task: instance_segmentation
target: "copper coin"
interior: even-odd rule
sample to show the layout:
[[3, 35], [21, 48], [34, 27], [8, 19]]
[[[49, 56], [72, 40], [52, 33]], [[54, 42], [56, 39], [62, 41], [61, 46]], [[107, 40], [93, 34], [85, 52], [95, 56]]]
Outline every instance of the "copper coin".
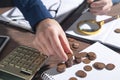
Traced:
[[88, 59], [91, 60], [95, 60], [96, 58], [96, 54], [93, 52], [89, 52], [87, 55]]
[[101, 69], [105, 68], [105, 64], [101, 62], [95, 62], [93, 65], [94, 68], [99, 70], [103, 70]]
[[79, 80], [77, 78], [73, 77], [72, 77], [68, 80]]
[[69, 60], [73, 60], [73, 54], [69, 53], [68, 53], [67, 54]]
[[114, 32], [119, 33], [120, 33], [120, 28], [118, 28], [114, 30]]
[[61, 73], [65, 71], [66, 69], [66, 64], [64, 63], [59, 63], [57, 66], [57, 70], [56, 68], [57, 72]]
[[81, 59], [81, 54], [79, 53], [75, 53], [74, 55], [75, 59]]
[[66, 63], [65, 61], [66, 67], [70, 67], [74, 64], [73, 60], [67, 60]]
[[69, 53], [67, 53], [68, 59], [65, 63], [66, 65], [66, 67], [71, 67], [73, 64], [73, 54]]
[[87, 76], [87, 73], [82, 70], [79, 70], [76, 72], [76, 76], [83, 78]]
[[81, 57], [87, 57], [87, 52], [81, 52], [79, 53]]
[[72, 42], [76, 40], [72, 38], [68, 38], [68, 41]]
[[81, 61], [85, 64], [89, 64], [91, 61], [87, 58], [86, 58]]
[[75, 61], [77, 64], [82, 62], [81, 58], [79, 59], [75, 59]]
[[74, 42], [73, 44], [72, 42], [72, 48], [74, 49], [78, 49], [80, 45], [78, 42]]
[[105, 68], [108, 70], [113, 70], [115, 67], [115, 65], [111, 63], [107, 64]]
[[87, 65], [82, 68], [86, 71], [91, 71], [92, 69], [92, 67], [88, 65]]

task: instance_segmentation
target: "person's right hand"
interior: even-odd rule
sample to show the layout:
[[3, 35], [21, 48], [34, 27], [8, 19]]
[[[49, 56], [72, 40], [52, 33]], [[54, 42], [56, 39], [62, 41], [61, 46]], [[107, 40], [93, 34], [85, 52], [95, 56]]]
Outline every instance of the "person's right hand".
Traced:
[[95, 15], [104, 15], [108, 13], [111, 9], [111, 8], [113, 5], [112, 0], [87, 0], [88, 3], [90, 3], [90, 12], [94, 14]]
[[36, 35], [34, 40], [33, 43], [36, 49], [38, 49], [38, 50], [43, 52], [45, 54], [49, 56], [54, 55], [59, 56], [62, 61], [66, 61], [68, 58], [66, 54], [67, 53], [71, 53], [72, 55], [72, 50], [71, 50], [67, 39], [65, 34], [63, 30], [57, 21], [53, 19], [46, 19], [42, 21], [38, 24], [36, 31]]

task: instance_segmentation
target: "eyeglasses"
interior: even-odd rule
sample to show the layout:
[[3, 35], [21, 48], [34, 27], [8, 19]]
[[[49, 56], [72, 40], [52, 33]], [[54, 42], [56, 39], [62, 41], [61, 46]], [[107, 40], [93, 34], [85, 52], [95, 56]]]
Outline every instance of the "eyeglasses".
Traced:
[[58, 1], [60, 2], [57, 2], [51, 5], [48, 10], [54, 18], [56, 18], [58, 11], [61, 5], [61, 0]]

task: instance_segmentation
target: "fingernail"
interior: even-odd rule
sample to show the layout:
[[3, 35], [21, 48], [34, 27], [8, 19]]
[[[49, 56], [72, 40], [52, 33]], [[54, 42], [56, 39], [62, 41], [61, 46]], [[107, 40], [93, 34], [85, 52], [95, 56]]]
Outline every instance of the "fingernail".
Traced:
[[67, 61], [68, 59], [68, 57], [64, 57], [63, 60], [63, 61]]
[[87, 0], [88, 3], [92, 3], [94, 0]]
[[95, 5], [91, 4], [91, 7], [95, 7]]

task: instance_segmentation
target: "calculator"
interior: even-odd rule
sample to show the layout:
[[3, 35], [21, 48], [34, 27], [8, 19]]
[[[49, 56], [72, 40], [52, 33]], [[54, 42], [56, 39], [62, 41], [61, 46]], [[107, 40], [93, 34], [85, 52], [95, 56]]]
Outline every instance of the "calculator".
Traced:
[[[31, 80], [35, 74], [44, 64], [48, 57], [37, 50], [33, 48], [25, 46], [20, 46], [16, 48], [11, 52], [10, 51], [10, 55], [9, 53], [5, 58], [0, 61], [0, 72], [4, 73], [8, 75], [9, 74], [15, 77], [17, 77], [21, 80]], [[1, 75], [0, 78], [2, 77]], [[5, 80], [7, 80], [6, 78]], [[12, 78], [11, 80], [13, 80]]]

